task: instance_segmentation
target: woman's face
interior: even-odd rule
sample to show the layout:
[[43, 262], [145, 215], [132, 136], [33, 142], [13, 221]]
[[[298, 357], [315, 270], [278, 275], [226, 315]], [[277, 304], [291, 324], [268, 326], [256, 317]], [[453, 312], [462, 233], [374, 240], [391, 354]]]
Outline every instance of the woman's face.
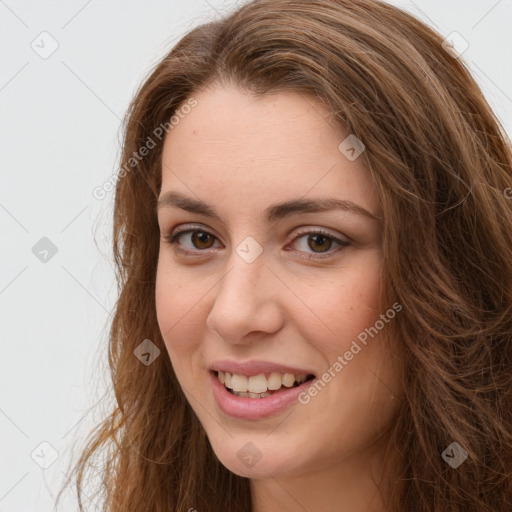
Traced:
[[[157, 318], [174, 369], [185, 396], [203, 426], [219, 460], [235, 474], [252, 478], [295, 476], [345, 464], [349, 457], [365, 465], [378, 437], [391, 422], [400, 394], [396, 358], [386, 349], [381, 333], [399, 312], [400, 306], [378, 305], [382, 269], [381, 229], [378, 197], [357, 145], [334, 121], [319, 99], [287, 91], [255, 99], [236, 87], [218, 86], [193, 96], [197, 102], [167, 134], [162, 157], [162, 185], [157, 216], [161, 234], [156, 285]], [[172, 244], [164, 238], [179, 233]], [[315, 377], [294, 387], [308, 376]]]

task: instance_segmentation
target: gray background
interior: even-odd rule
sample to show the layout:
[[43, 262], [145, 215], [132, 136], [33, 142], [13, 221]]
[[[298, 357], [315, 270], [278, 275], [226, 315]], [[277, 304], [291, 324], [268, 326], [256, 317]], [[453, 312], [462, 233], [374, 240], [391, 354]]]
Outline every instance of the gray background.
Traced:
[[[117, 298], [110, 249], [112, 191], [101, 201], [91, 195], [94, 188], [103, 184], [114, 172], [120, 149], [120, 122], [132, 96], [151, 66], [157, 62], [186, 31], [229, 10], [235, 3], [216, 0], [120, 1], [6, 1], [0, 2], [0, 113], [0, 169], [3, 177], [0, 192], [0, 217], [3, 250], [0, 295], [2, 350], [0, 417], [0, 512], [52, 510], [55, 495], [68, 468], [72, 442], [82, 437], [101, 416], [101, 405], [108, 408], [109, 377], [105, 372], [109, 314]], [[455, 30], [470, 44], [463, 56], [508, 133], [512, 132], [512, 72], [510, 67], [512, 0], [417, 0], [395, 1], [447, 36]], [[76, 510], [74, 495], [69, 492], [60, 510]], [[46, 236], [57, 250], [54, 256], [44, 240]], [[53, 44], [59, 44], [56, 51], [48, 56]]]

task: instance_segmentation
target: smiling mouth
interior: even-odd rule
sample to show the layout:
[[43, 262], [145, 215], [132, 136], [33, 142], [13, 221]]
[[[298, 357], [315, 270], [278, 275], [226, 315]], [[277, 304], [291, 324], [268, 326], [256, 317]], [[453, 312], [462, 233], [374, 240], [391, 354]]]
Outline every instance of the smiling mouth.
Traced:
[[213, 372], [229, 393], [240, 397], [258, 399], [262, 399], [300, 385], [316, 377], [312, 374], [270, 373], [262, 373], [257, 375], [249, 376], [221, 371], [215, 371]]

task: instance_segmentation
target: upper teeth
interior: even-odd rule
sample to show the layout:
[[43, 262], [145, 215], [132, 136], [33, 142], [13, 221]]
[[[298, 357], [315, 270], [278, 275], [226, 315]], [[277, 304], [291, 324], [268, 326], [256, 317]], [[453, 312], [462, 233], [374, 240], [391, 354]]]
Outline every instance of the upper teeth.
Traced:
[[228, 372], [218, 371], [218, 380], [227, 387], [237, 392], [242, 392], [263, 393], [269, 390], [278, 390], [283, 385], [286, 387], [292, 387], [296, 380], [298, 384], [305, 382], [307, 378], [307, 374], [299, 374], [295, 375], [290, 373], [280, 374], [282, 373], [270, 373], [268, 377], [263, 373], [253, 376], [247, 376], [239, 374], [233, 374]]

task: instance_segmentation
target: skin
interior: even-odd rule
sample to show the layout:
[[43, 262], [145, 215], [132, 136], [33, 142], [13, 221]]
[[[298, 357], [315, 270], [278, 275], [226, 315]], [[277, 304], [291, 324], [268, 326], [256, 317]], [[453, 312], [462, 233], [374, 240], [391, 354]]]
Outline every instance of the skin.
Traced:
[[[348, 136], [317, 98], [292, 92], [282, 92], [257, 98], [232, 85], [216, 84], [194, 96], [198, 103], [166, 136], [162, 158], [162, 194], [172, 190], [213, 205], [222, 221], [175, 207], [159, 208], [158, 219], [161, 237], [156, 284], [157, 319], [175, 372], [188, 401], [205, 429], [217, 458], [232, 472], [251, 479], [253, 511], [384, 511], [376, 483], [380, 482], [384, 434], [393, 421], [401, 394], [396, 357], [387, 349], [380, 334], [370, 338], [368, 344], [306, 405], [296, 402], [281, 413], [262, 420], [240, 420], [224, 414], [215, 403], [206, 366], [219, 359], [245, 360], [258, 359], [310, 369], [319, 377], [345, 352], [364, 329], [374, 325], [389, 306], [379, 307], [382, 266], [381, 221], [339, 209], [313, 213], [299, 213], [268, 224], [262, 213], [269, 205], [292, 199], [334, 196], [349, 200], [379, 216], [381, 207], [371, 177], [361, 158], [350, 162], [337, 147]], [[209, 232], [213, 238], [197, 238], [188, 233], [172, 246], [163, 238], [178, 227], [193, 222], [192, 228]], [[311, 234], [297, 233], [299, 227], [327, 229], [334, 237], [351, 242], [346, 248], [321, 240], [315, 244]], [[237, 246], [250, 235], [264, 250], [250, 265], [236, 251]], [[250, 441], [261, 454], [260, 460], [249, 468], [236, 454]], [[199, 256], [181, 254], [175, 246], [179, 245]], [[324, 255], [331, 252], [328, 258], [305, 259]]]

